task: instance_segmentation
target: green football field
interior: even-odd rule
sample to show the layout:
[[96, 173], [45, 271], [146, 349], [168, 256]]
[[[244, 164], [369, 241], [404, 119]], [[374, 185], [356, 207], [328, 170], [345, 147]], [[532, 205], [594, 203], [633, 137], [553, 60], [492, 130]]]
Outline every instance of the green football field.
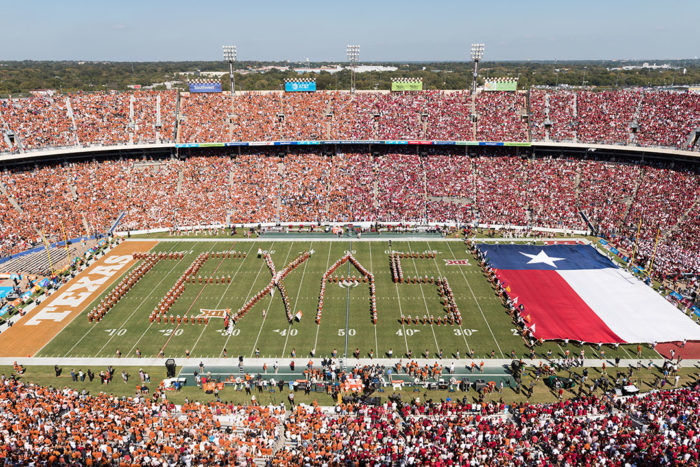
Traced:
[[[159, 261], [99, 322], [88, 322], [87, 313], [100, 299], [93, 303], [41, 350], [38, 357], [114, 357], [118, 349], [123, 357], [135, 357], [138, 349], [143, 357], [184, 357], [189, 350], [191, 357], [252, 357], [277, 358], [295, 356], [306, 359], [314, 348], [316, 357], [330, 356], [334, 349], [341, 358], [347, 346], [349, 358], [358, 348], [362, 357], [385, 357], [390, 350], [395, 358], [405, 358], [410, 351], [414, 358], [431, 357], [468, 358], [472, 350], [476, 358], [510, 358], [513, 351], [517, 357], [529, 358], [529, 352], [495, 293], [462, 242], [441, 240], [419, 241], [368, 241], [362, 240], [312, 241], [206, 241], [184, 239], [180, 241], [161, 241], [152, 251], [185, 252], [183, 259]], [[200, 253], [235, 250], [247, 253], [245, 258], [218, 258], [214, 255], [204, 262], [197, 275], [231, 276], [231, 282], [206, 284], [188, 283], [168, 313], [173, 315], [194, 316], [228, 308], [235, 312], [270, 283], [272, 275], [264, 259], [257, 257], [258, 249], [269, 251], [277, 272], [307, 250], [313, 253], [283, 280], [292, 313], [303, 311], [302, 319], [289, 324], [279, 292], [265, 296], [254, 305], [229, 334], [225, 331], [223, 317], [210, 318], [207, 324], [149, 322], [149, 314]], [[443, 276], [447, 278], [462, 318], [462, 325], [401, 324], [401, 316], [445, 316], [436, 284], [396, 284], [391, 279], [389, 249], [406, 253], [436, 251], [435, 259], [402, 258], [403, 276]], [[327, 282], [323, 315], [318, 326], [315, 320], [323, 273], [349, 251], [376, 278], [377, 324], [372, 323], [367, 283], [352, 285]], [[636, 345], [617, 347], [604, 346], [605, 358], [636, 358]], [[564, 344], [549, 342], [535, 348], [538, 356], [564, 356]], [[360, 275], [348, 261], [334, 272], [339, 276]], [[599, 354], [596, 346], [585, 346], [585, 358], [597, 358]], [[645, 347], [642, 358], [656, 358], [659, 354]], [[468, 259], [467, 265], [446, 265], [452, 259]], [[572, 355], [579, 355], [581, 347], [569, 343], [568, 348]]]

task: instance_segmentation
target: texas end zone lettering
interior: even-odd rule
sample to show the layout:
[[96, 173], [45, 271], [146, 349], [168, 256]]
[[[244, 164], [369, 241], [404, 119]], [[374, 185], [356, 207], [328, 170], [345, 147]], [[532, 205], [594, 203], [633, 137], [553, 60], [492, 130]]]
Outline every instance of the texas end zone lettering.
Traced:
[[30, 319], [25, 322], [24, 325], [33, 326], [39, 325], [43, 321], [52, 321], [59, 322], [88, 302], [88, 300], [98, 292], [99, 287], [105, 283], [112, 277], [118, 273], [133, 259], [132, 255], [122, 255], [120, 256], [112, 256], [105, 258], [103, 265], [98, 266], [74, 283], [65, 291], [56, 297], [50, 304], [46, 306]]

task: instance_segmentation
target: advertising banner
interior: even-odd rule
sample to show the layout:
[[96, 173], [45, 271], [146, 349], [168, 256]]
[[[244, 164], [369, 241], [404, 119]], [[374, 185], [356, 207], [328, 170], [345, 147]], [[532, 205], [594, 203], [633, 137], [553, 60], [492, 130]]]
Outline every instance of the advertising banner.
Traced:
[[285, 84], [285, 92], [316, 92], [316, 81], [286, 81]]
[[193, 81], [189, 83], [189, 92], [194, 93], [222, 93], [222, 87], [221, 82], [215, 81]]
[[401, 80], [392, 81], [391, 87], [391, 91], [397, 92], [404, 91], [421, 91], [423, 87], [422, 80]]
[[517, 80], [494, 80], [492, 81], [486, 81], [484, 85], [484, 91], [517, 91]]

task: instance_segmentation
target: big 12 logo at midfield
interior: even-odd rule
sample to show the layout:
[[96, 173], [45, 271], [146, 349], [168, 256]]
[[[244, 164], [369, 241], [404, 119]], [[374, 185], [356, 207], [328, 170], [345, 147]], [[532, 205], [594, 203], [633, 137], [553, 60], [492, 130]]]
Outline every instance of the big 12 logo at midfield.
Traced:
[[200, 318], [202, 319], [206, 318], [208, 319], [217, 318], [224, 319], [228, 313], [230, 316], [230, 310], [222, 309], [200, 309], [200, 314], [193, 317], [196, 319]]
[[462, 265], [468, 265], [470, 264], [468, 260], [466, 259], [445, 259], [445, 265], [447, 266]]

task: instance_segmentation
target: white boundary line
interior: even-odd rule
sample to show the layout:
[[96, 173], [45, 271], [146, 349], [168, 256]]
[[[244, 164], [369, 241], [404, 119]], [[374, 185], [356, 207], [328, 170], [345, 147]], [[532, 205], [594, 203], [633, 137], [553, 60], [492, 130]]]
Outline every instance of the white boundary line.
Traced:
[[[254, 279], [251, 284], [249, 291], [245, 299], [244, 304], [248, 302], [256, 284], [258, 278], [263, 268], [266, 264], [263, 258], [260, 267]], [[223, 349], [227, 348], [229, 340], [234, 335], [230, 334], [227, 338], [219, 354], [223, 354]]]
[[[479, 310], [490, 332], [498, 350], [502, 358], [506, 358], [505, 357], [488, 321], [478, 300], [466, 276], [461, 268], [459, 268], [461, 274], [474, 299]], [[453, 259], [457, 259], [449, 243], [447, 244]]]
[[[324, 275], [327, 270], [328, 270], [330, 262], [330, 257], [332, 244], [329, 244], [328, 256], [327, 259], [326, 268], [324, 271]], [[318, 348], [317, 347], [317, 344], [320, 326], [320, 321], [316, 328], [316, 334], [314, 344], [314, 349]]]
[[[419, 283], [418, 282], [418, 286], [421, 292], [425, 308], [427, 314], [430, 315], [430, 311], [428, 307], [427, 303], [423, 289], [423, 284]], [[439, 354], [441, 350], [439, 343], [438, 343], [433, 324], [431, 322], [430, 328], [433, 335], [436, 346], [436, 353]], [[419, 275], [419, 271], [416, 264], [415, 258], [411, 257], [412, 261], [416, 275]], [[413, 251], [409, 242], [408, 246], [409, 252]]]
[[[380, 355], [379, 351], [378, 342], [377, 329], [377, 325], [373, 323], [374, 334], [375, 340], [375, 348], [378, 356]], [[373, 272], [372, 251], [372, 247], [371, 249], [372, 244], [370, 242], [369, 247], [370, 269], [369, 268], [370, 273], [374, 274]], [[372, 297], [370, 295], [370, 301]], [[376, 279], [375, 282], [376, 284]]]
[[[220, 297], [214, 309], [218, 309], [234, 281], [237, 275], [240, 271], [245, 260], [248, 256], [253, 248], [252, 245], [246, 253], [246, 257], [242, 258], [239, 265], [230, 281], [227, 285], [223, 293]], [[192, 354], [193, 352], [204, 333], [208, 327], [208, 321], [202, 329], [199, 336], [190, 350]]]
[[[311, 260], [310, 256], [305, 262], [299, 286], [295, 300], [294, 306], [292, 308], [292, 313], [296, 309], [301, 292], [305, 275], [306, 269], [308, 265]], [[288, 329], [282, 353], [279, 358], [281, 358], [284, 356], [290, 335], [292, 327], [291, 322], [288, 326]], [[308, 246], [311, 251], [313, 242], [312, 241]], [[315, 346], [314, 349], [315, 352]]]
[[[129, 352], [130, 353], [133, 351], [146, 334], [152, 327], [154, 323], [149, 323], [148, 327], [146, 328], [139, 338], [132, 347]], [[210, 252], [213, 248], [213, 245], [212, 247], [206, 252]], [[194, 252], [190, 253], [194, 255]]]
[[[160, 286], [166, 278], [168, 278], [172, 272], [182, 261], [181, 259], [176, 261], [170, 269], [158, 282], [149, 292], [147, 296], [136, 306], [132, 312], [124, 321], [118, 328], [118, 330], [123, 329], [131, 319], [140, 309], [144, 305], [154, 292], [158, 286]], [[102, 346], [95, 355], [97, 357], [111, 341], [115, 337], [116, 333], [110, 336], [109, 338]], [[94, 325], [91, 329], [95, 329]]]
[[[118, 284], [118, 280], [126, 274], [133, 270], [138, 265], [139, 259], [130, 268], [121, 275], [106, 289], [93, 300], [69, 323], [64, 327], [62, 331], [55, 335], [50, 341], [46, 343], [42, 349], [48, 345], [51, 341], [68, 328], [72, 322], [84, 313], [94, 303], [106, 292], [111, 289]], [[94, 325], [89, 327], [89, 328], [73, 346], [66, 353], [63, 357], [67, 357], [70, 352], [89, 334], [95, 329], [97, 323]], [[156, 243], [149, 251], [149, 252], [158, 245]], [[174, 245], [177, 247], [177, 244]], [[41, 352], [41, 350], [37, 353]]]
[[[266, 320], [266, 318], [270, 311], [274, 297], [271, 293], [270, 295], [270, 299], [267, 310], [263, 316], [263, 320], [262, 320], [260, 328], [253, 346], [250, 353], [250, 358], [252, 358], [257, 347], [257, 344]], [[284, 266], [283, 266], [282, 270], [287, 266], [288, 262], [289, 255], [292, 249], [293, 243], [290, 243], [289, 249], [283, 262]], [[280, 295], [280, 299], [282, 299], [281, 292]]]
[[[55, 357], [0, 357], [0, 366], [10, 366], [16, 361], [22, 365], [31, 366], [75, 365], [111, 365], [120, 367], [131, 366], [139, 366], [148, 367], [157, 366], [161, 368], [167, 358], [136, 358], [132, 357], [126, 358], [110, 357], [106, 358], [74, 357], [67, 358]], [[397, 357], [392, 359], [384, 358], [377, 358], [373, 359], [363, 358], [353, 361], [360, 365], [392, 365], [402, 359]], [[207, 365], [215, 365], [232, 366], [232, 358], [211, 358], [203, 357], [196, 359], [203, 361]], [[483, 358], [486, 366], [500, 366], [510, 364], [511, 359], [497, 359]], [[550, 364], [546, 358], [537, 358], [535, 359], [522, 359], [526, 366], [533, 367], [541, 364]], [[586, 358], [583, 367], [598, 368], [602, 367], [603, 360], [595, 358]], [[262, 366], [266, 361], [269, 365], [270, 359], [263, 358], [246, 360], [246, 367]], [[700, 359], [683, 359], [680, 364], [680, 368], [692, 368], [700, 363]], [[637, 366], [641, 359], [621, 359], [620, 367]], [[641, 361], [644, 367], [651, 360], [653, 364], [659, 368], [663, 365], [665, 359], [651, 359], [643, 358]], [[419, 358], [413, 358], [419, 365], [432, 364], [442, 361], [436, 358], [427, 359]], [[469, 365], [473, 360], [466, 358], [454, 359], [459, 365]], [[277, 360], [281, 368], [293, 359], [289, 358]], [[322, 358], [313, 358], [314, 365], [320, 365]], [[610, 369], [610, 358], [606, 357], [606, 363]], [[185, 359], [180, 357], [179, 361]]]
[[[461, 330], [461, 333], [466, 346], [467, 352], [468, 355], [470, 351], [470, 347], [466, 338], [462, 325], [458, 325], [457, 328]], [[436, 257], [434, 257], [433, 260], [435, 264], [435, 266], [438, 272], [438, 274], [442, 275], [446, 278], [447, 276], [442, 274], [442, 272], [440, 269], [439, 264]], [[432, 249], [429, 242], [425, 242], [427, 243], [429, 249]]]
[[408, 355], [409, 349], [407, 340], [406, 331], [405, 325], [403, 321], [404, 316], [405, 316], [402, 311], [401, 298], [399, 292], [398, 282], [394, 282], [399, 310], [402, 320], [401, 324], [406, 348], [406, 355]]
[[[394, 242], [424, 242], [432, 240], [463, 242], [464, 238], [439, 238], [435, 235], [417, 236], [388, 236], [384, 237], [380, 236], [367, 238], [324, 236], [319, 234], [318, 238], [311, 237], [309, 234], [297, 234], [291, 232], [284, 234], [289, 236], [289, 238], [275, 236], [273, 237], [242, 238], [236, 237], [193, 237], [189, 238], [183, 237], [179, 239], [163, 237], [140, 237], [124, 240], [127, 241], [141, 241], [152, 240], [160, 242], [258, 242], [262, 243], [267, 242], [273, 243], [278, 242], [333, 242], [346, 243], [349, 241], [362, 243], [363, 242], [386, 242], [391, 239]], [[549, 239], [541, 238], [525, 238], [520, 241], [543, 241]], [[518, 239], [503, 238], [502, 241], [517, 241]], [[575, 240], [575, 237], [567, 237], [567, 240]], [[496, 239], [487, 239], [493, 241]]]

